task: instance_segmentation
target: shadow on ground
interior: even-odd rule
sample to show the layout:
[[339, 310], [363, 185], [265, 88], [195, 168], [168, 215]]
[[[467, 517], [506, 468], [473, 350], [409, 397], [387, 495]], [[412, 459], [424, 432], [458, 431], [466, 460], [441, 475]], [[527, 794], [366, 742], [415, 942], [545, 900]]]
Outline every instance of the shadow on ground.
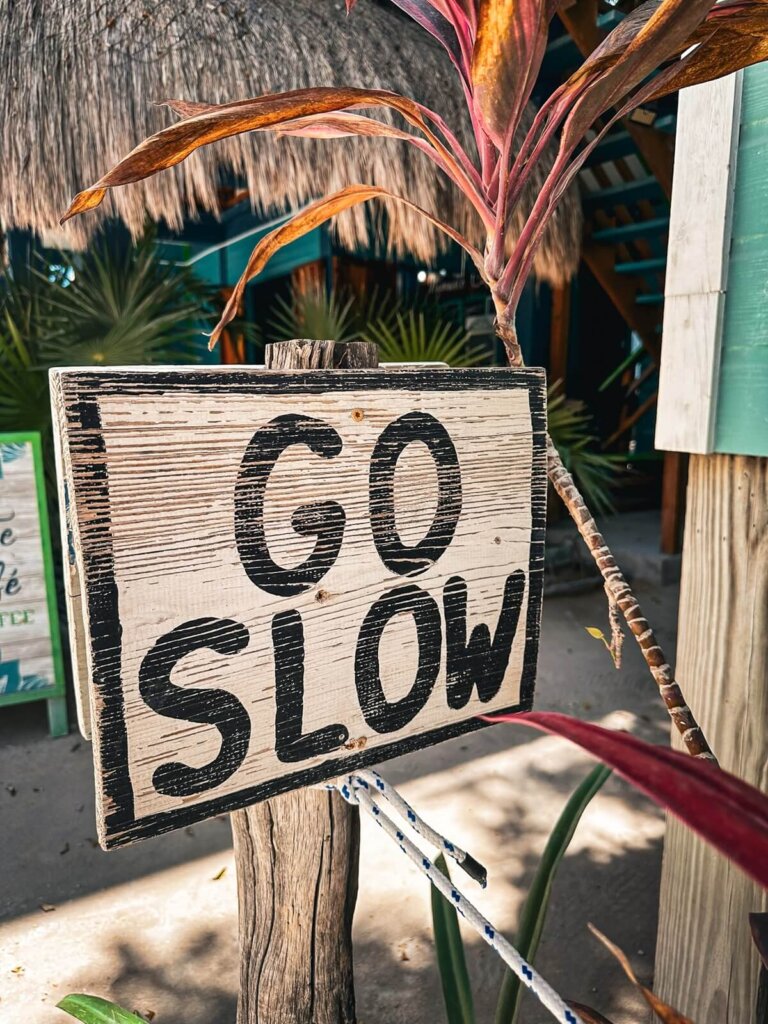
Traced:
[[[106, 854], [96, 847], [90, 746], [74, 736], [48, 741], [42, 707], [29, 706], [0, 716], [0, 1023], [53, 1024], [67, 1020], [52, 1005], [70, 990], [90, 991], [156, 1015], [155, 1024], [228, 1024], [234, 1020], [237, 983], [236, 895], [228, 818], [222, 818]], [[385, 773], [432, 823], [489, 865], [492, 887], [476, 897], [479, 906], [511, 939], [525, 892], [549, 832], [568, 795], [591, 767], [590, 759], [566, 743], [517, 726], [497, 726], [387, 763]], [[595, 1005], [619, 1024], [645, 1021], [644, 1010], [618, 968], [586, 930], [589, 919], [627, 951], [641, 977], [650, 981], [653, 961], [663, 820], [657, 809], [618, 780], [611, 780], [586, 814], [558, 877], [538, 966], [566, 996]], [[373, 825], [364, 828], [360, 897], [355, 926], [356, 979], [361, 1024], [439, 1024], [444, 1018], [429, 925], [429, 891], [426, 883]], [[612, 720], [657, 743], [667, 742], [669, 723], [637, 651], [628, 640], [623, 671], [616, 673], [604, 648], [585, 633], [585, 626], [605, 626], [605, 598], [600, 592], [573, 599], [556, 598], [545, 603], [536, 704], [600, 722], [618, 707], [627, 714]], [[490, 1023], [501, 977], [500, 963], [477, 938], [466, 936], [480, 1024]], [[674, 640], [676, 591], [643, 589], [640, 596], [665, 645]], [[544, 1013], [529, 1000], [523, 1024], [544, 1024]]]

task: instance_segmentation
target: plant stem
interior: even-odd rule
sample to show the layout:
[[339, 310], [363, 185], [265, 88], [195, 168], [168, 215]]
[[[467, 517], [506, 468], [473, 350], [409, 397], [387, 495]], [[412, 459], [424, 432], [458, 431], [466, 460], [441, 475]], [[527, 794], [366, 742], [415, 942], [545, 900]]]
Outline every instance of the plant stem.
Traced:
[[[632, 590], [622, 573], [584, 500], [548, 435], [547, 440], [547, 463], [549, 479], [565, 505], [604, 579], [606, 591], [623, 614], [630, 631], [635, 638], [670, 716], [690, 755], [717, 762], [705, 737], [688, 706], [661, 647]], [[524, 366], [514, 323], [507, 310], [501, 309], [496, 324], [497, 333], [504, 345], [511, 366]]]

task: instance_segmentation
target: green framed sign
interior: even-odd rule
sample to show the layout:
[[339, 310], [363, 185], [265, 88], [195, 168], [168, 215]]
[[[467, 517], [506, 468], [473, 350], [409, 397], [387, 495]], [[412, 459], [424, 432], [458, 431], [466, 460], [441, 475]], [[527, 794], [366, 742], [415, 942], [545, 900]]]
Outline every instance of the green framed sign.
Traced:
[[41, 699], [47, 700], [51, 735], [65, 735], [68, 730], [63, 666], [49, 523], [47, 509], [40, 435], [36, 433], [0, 433], [0, 707]]

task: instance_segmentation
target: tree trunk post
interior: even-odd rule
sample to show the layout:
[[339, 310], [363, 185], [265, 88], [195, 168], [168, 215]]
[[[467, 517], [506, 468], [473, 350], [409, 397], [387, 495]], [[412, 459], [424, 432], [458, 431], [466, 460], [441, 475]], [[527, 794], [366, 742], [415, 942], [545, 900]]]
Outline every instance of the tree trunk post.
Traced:
[[[240, 988], [237, 1024], [355, 1024], [351, 928], [357, 893], [359, 846], [359, 812], [334, 792], [306, 789], [291, 792], [231, 814], [238, 888], [240, 951]], [[267, 369], [375, 368], [379, 363], [376, 344], [296, 340], [266, 346]]]

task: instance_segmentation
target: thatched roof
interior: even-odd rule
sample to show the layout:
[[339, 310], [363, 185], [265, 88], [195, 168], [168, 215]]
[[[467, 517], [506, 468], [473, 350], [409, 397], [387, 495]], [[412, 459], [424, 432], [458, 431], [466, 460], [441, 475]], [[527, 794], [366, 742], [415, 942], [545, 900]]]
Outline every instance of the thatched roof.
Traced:
[[[0, 223], [4, 228], [27, 227], [42, 233], [54, 231], [73, 194], [93, 181], [149, 134], [168, 124], [174, 115], [156, 103], [169, 97], [218, 102], [311, 85], [351, 85], [392, 89], [422, 101], [465, 130], [467, 120], [457, 79], [443, 53], [412, 23], [371, 0], [358, 4], [351, 18], [345, 17], [343, 0], [137, 0], [2, 0], [0, 20]], [[77, 219], [67, 227], [72, 245], [82, 245], [101, 217], [117, 214], [135, 234], [141, 231], [147, 215], [179, 229], [185, 216], [200, 208], [217, 213], [217, 184], [223, 164], [245, 177], [253, 204], [266, 210], [296, 205], [355, 181], [382, 185], [459, 224], [474, 223], [475, 214], [443, 185], [431, 163], [418, 151], [400, 142], [367, 139], [324, 142], [253, 135], [203, 149], [177, 168], [142, 183], [115, 190], [99, 214]], [[537, 260], [537, 276], [558, 283], [570, 275], [578, 261], [582, 219], [576, 195], [564, 202]], [[402, 206], [391, 204], [388, 242], [392, 250], [429, 258], [441, 243], [427, 224]], [[366, 241], [369, 228], [363, 208], [344, 214], [336, 228], [343, 245]], [[529, 190], [534, 198], [543, 180], [543, 169]]]

